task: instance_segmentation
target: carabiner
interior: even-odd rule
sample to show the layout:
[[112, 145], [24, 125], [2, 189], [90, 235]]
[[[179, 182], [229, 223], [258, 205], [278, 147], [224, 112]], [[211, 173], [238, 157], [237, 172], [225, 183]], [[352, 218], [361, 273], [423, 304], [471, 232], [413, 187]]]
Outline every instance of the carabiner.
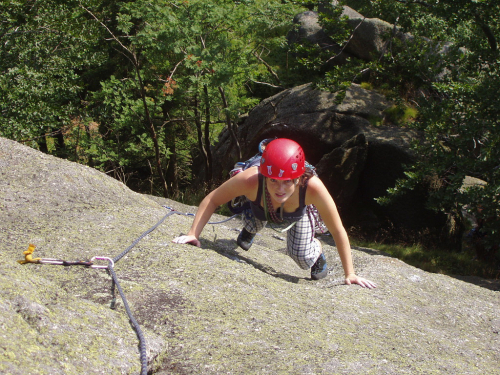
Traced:
[[100, 269], [113, 268], [114, 266], [114, 262], [111, 258], [107, 257], [103, 257], [95, 256], [89, 260], [92, 262], [95, 260], [106, 260], [109, 262], [108, 265], [91, 265], [90, 268]]

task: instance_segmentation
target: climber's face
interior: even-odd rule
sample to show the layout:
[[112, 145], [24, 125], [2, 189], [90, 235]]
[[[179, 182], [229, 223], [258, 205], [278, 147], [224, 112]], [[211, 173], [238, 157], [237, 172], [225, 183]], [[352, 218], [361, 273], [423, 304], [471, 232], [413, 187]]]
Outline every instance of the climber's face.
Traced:
[[298, 179], [292, 180], [280, 180], [276, 179], [268, 178], [267, 183], [267, 188], [271, 197], [276, 203], [281, 204], [285, 202], [292, 196], [296, 189]]

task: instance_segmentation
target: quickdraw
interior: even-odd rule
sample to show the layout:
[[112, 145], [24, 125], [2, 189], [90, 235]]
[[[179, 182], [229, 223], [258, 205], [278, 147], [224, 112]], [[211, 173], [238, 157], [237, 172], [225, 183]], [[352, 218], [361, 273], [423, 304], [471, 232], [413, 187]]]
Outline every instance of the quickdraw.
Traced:
[[[105, 269], [110, 267], [114, 267], [114, 263], [112, 259], [107, 257], [103, 257], [95, 256], [88, 261], [68, 261], [59, 259], [47, 258], [33, 258], [33, 253], [36, 245], [30, 244], [28, 250], [24, 251], [25, 259], [23, 260], [18, 260], [18, 263], [23, 264], [29, 263], [42, 264], [47, 264], [69, 266], [74, 266], [79, 265], [91, 268], [100, 269]], [[94, 264], [94, 260], [108, 260], [109, 264], [105, 265]]]
[[[141, 375], [147, 375], [148, 371], [147, 366], [147, 358], [146, 341], [139, 324], [134, 317], [130, 309], [127, 301], [114, 270], [115, 263], [131, 250], [136, 244], [148, 234], [158, 227], [165, 219], [173, 214], [177, 214], [177, 211], [170, 211], [157, 223], [145, 232], [137, 239], [123, 252], [113, 259], [105, 256], [95, 256], [88, 261], [70, 261], [48, 258], [33, 258], [33, 253], [36, 245], [30, 244], [27, 250], [22, 253], [26, 256], [24, 260], [17, 260], [21, 264], [31, 263], [55, 265], [72, 266], [81, 265], [89, 268], [100, 269], [106, 269], [111, 276], [113, 281], [112, 288], [112, 293], [113, 299], [111, 303], [111, 308], [114, 308], [115, 301], [114, 294], [115, 285], [123, 301], [124, 306], [127, 313], [139, 340], [141, 367]], [[96, 261], [107, 261], [107, 264], [94, 263]]]

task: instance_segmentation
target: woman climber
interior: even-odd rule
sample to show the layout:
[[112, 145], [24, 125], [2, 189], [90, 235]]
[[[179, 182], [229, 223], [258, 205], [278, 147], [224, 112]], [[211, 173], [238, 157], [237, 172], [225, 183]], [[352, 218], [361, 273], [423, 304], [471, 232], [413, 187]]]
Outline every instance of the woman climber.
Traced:
[[334, 239], [344, 270], [346, 284], [358, 284], [363, 287], [376, 288], [375, 284], [369, 280], [357, 276], [354, 271], [349, 240], [333, 199], [322, 182], [306, 165], [304, 152], [299, 144], [289, 139], [279, 138], [268, 143], [262, 154], [260, 166], [248, 168], [231, 178], [207, 195], [201, 203], [188, 234], [174, 238], [173, 243], [186, 243], [200, 247], [199, 236], [216, 208], [238, 196], [244, 195], [250, 202], [251, 215], [243, 215], [244, 226], [237, 239], [238, 245], [245, 250], [249, 249], [256, 233], [264, 227], [267, 221], [278, 223], [285, 222], [296, 223], [287, 230], [287, 254], [303, 269], [311, 269], [311, 278], [316, 281], [327, 276], [328, 270], [325, 256], [322, 251], [321, 243], [314, 236], [314, 226], [307, 212], [307, 205], [314, 205]]

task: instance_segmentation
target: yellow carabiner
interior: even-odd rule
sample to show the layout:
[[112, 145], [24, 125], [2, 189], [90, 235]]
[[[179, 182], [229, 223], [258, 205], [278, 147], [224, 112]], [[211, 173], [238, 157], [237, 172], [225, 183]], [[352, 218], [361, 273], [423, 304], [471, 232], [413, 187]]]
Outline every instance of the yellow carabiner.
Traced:
[[32, 255], [35, 249], [35, 245], [31, 244], [30, 244], [27, 250], [22, 253], [25, 255], [25, 260], [18, 260], [18, 263], [22, 264], [31, 263], [40, 263], [38, 262], [42, 259], [40, 258], [32, 258]]

